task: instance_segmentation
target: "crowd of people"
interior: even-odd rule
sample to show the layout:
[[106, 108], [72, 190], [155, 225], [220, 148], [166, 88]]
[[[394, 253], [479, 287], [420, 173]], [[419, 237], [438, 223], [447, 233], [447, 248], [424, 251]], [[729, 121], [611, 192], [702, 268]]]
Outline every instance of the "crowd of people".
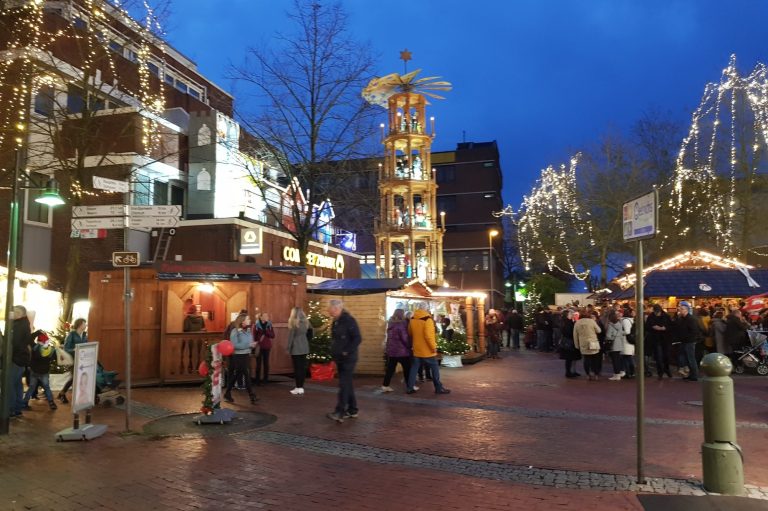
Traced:
[[526, 349], [547, 352], [556, 351], [565, 362], [565, 378], [576, 378], [582, 376], [574, 369], [578, 360], [582, 360], [584, 371], [589, 380], [598, 380], [602, 375], [604, 359], [608, 358], [612, 371], [610, 381], [635, 378], [636, 374], [636, 345], [642, 340], [646, 359], [645, 376], [652, 376], [654, 371], [659, 379], [673, 377], [673, 366], [681, 379], [688, 381], [698, 381], [698, 365], [705, 354], [716, 352], [732, 357], [735, 351], [750, 344], [748, 330], [753, 329], [768, 330], [768, 309], [756, 315], [749, 315], [743, 309], [744, 303], [706, 303], [696, 309], [687, 301], [680, 301], [671, 315], [659, 304], [649, 304], [645, 306], [641, 317], [644, 322], [644, 338], [637, 340], [636, 313], [628, 304], [612, 304], [599, 307], [590, 304], [585, 307], [568, 306], [552, 308], [538, 307], [528, 325], [521, 314], [515, 308], [507, 312], [490, 310], [485, 325], [489, 358], [497, 358], [499, 346], [505, 344], [512, 350], [520, 349], [522, 337]]

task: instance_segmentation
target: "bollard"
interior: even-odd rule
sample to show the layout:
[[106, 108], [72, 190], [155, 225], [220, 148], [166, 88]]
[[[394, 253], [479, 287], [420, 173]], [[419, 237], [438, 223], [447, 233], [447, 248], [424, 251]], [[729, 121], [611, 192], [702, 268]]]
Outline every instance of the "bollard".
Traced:
[[743, 495], [745, 491], [744, 487], [743, 464], [741, 449], [736, 443], [736, 431], [733, 381], [730, 377], [732, 366], [730, 359], [722, 354], [713, 353], [704, 357], [700, 366], [706, 376], [702, 379], [703, 387], [704, 440], [702, 446], [703, 481], [705, 490], [726, 495]]

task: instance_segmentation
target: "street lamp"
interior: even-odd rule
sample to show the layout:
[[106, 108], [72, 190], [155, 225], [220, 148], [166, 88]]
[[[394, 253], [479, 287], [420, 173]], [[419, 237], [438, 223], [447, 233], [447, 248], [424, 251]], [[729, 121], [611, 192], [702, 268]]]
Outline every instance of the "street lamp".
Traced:
[[45, 186], [19, 186], [19, 180], [22, 174], [27, 174], [22, 169], [25, 165], [24, 150], [18, 150], [16, 156], [16, 163], [14, 167], [10, 208], [9, 233], [8, 246], [6, 295], [5, 306], [5, 331], [3, 347], [2, 380], [0, 387], [0, 435], [9, 434], [10, 408], [11, 400], [17, 397], [11, 395], [12, 381], [11, 369], [12, 365], [12, 351], [13, 321], [10, 317], [14, 306], [14, 291], [19, 239], [19, 207], [20, 203], [19, 194], [21, 189], [43, 190], [42, 194], [34, 201], [51, 206], [65, 204], [59, 193], [59, 186], [55, 179], [49, 179]]
[[493, 268], [494, 264], [493, 259], [493, 244], [492, 246], [493, 238], [499, 234], [499, 230], [493, 229], [489, 231], [489, 257], [490, 279], [490, 302], [489, 306], [492, 310], [494, 307], [494, 287]]

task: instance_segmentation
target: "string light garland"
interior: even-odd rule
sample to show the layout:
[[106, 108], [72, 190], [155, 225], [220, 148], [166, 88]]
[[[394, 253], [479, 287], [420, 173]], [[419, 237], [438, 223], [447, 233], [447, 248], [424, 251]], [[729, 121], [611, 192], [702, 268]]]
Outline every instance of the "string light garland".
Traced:
[[[572, 157], [568, 166], [563, 164], [557, 169], [552, 166], [543, 169], [530, 194], [524, 197], [517, 219], [520, 254], [526, 270], [530, 270], [533, 260], [542, 257], [550, 271], [556, 270], [575, 277], [579, 280], [585, 280], [590, 274], [589, 269], [578, 269], [570, 245], [577, 239], [588, 240], [593, 244], [591, 224], [588, 220], [587, 215], [583, 215], [577, 199], [576, 170], [580, 154]], [[499, 215], [513, 213], [511, 207], [501, 211]]]
[[[643, 276], [653, 271], [670, 269], [684, 264], [693, 265], [700, 263], [709, 266], [713, 266], [726, 269], [735, 269], [739, 268], [754, 269], [754, 267], [738, 260], [731, 258], [719, 256], [705, 251], [687, 251], [650, 266], [645, 267], [643, 271]], [[623, 290], [635, 284], [636, 276], [634, 272], [617, 278], [615, 281]]]
[[[63, 10], [62, 16], [72, 18], [72, 23], [67, 29], [46, 27], [45, 17], [46, 2], [40, 1], [28, 2], [20, 6], [0, 8], [0, 16], [12, 21], [6, 25], [11, 31], [5, 52], [0, 53], [0, 84], [16, 83], [15, 86], [0, 87], [0, 104], [13, 106], [0, 109], [0, 147], [5, 147], [7, 134], [13, 133], [15, 146], [20, 148], [24, 139], [32, 134], [42, 135], [51, 130], [61, 130], [60, 126], [52, 128], [44, 125], [61, 122], [73, 115], [55, 104], [52, 119], [31, 117], [32, 109], [25, 111], [28, 98], [38, 97], [41, 87], [48, 87], [54, 99], [67, 93], [69, 85], [82, 88], [84, 108], [88, 109], [99, 103], [115, 98], [138, 107], [142, 125], [141, 138], [144, 154], [151, 154], [160, 144], [160, 119], [166, 110], [164, 76], [166, 64], [166, 49], [163, 40], [153, 35], [163, 30], [148, 0], [142, 0], [145, 15], [142, 23], [133, 19], [119, 1], [85, 0], [81, 3], [72, 3]], [[120, 88], [116, 55], [124, 56], [113, 48], [116, 39], [128, 39], [134, 48], [126, 46], [135, 56], [138, 90]], [[58, 47], [73, 45], [79, 48], [82, 61], [77, 69], [70, 65], [62, 66], [55, 56]], [[72, 174], [67, 192], [71, 197], [98, 196], [108, 192], [95, 191], [82, 183]], [[157, 83], [153, 85], [150, 75], [155, 62], [160, 62]], [[113, 83], [109, 84], [100, 79], [104, 73], [113, 76]], [[29, 165], [33, 170], [37, 163], [31, 153]], [[52, 138], [43, 142], [40, 151], [53, 142]], [[51, 160], [50, 148], [41, 160]], [[41, 161], [40, 166], [50, 170], [50, 164]], [[118, 47], [123, 48], [123, 43], [118, 41]]]
[[[739, 187], [751, 187], [759, 171], [758, 166], [768, 140], [768, 68], [759, 62], [752, 72], [744, 77], [736, 69], [736, 56], [732, 55], [718, 83], [707, 83], [699, 107], [693, 112], [690, 130], [682, 142], [673, 179], [673, 190], [668, 203], [672, 210], [675, 227], [682, 238], [694, 235], [691, 225], [685, 218], [691, 218], [711, 233], [719, 250], [727, 256], [742, 256], [745, 249], [741, 247], [749, 241], [746, 227], [752, 220], [739, 200]], [[751, 125], [752, 133], [746, 135], [750, 140], [740, 140], [738, 136], [743, 127]]]

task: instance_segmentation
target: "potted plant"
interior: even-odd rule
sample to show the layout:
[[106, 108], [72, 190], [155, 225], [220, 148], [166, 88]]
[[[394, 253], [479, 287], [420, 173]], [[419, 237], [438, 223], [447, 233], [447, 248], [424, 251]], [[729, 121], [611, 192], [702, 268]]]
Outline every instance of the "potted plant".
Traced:
[[442, 354], [442, 360], [441, 364], [446, 367], [463, 367], [461, 359], [463, 355], [469, 351], [469, 347], [467, 344], [466, 334], [461, 332], [454, 332], [450, 339], [447, 339], [442, 336], [438, 336], [437, 348], [438, 352]]
[[308, 305], [309, 312], [308, 319], [313, 331], [313, 335], [309, 342], [309, 352], [307, 357], [310, 362], [309, 370], [312, 380], [329, 380], [333, 378], [335, 370], [335, 365], [332, 361], [331, 350], [331, 346], [332, 340], [330, 331], [331, 323], [331, 319], [322, 313], [319, 301], [310, 301]]

